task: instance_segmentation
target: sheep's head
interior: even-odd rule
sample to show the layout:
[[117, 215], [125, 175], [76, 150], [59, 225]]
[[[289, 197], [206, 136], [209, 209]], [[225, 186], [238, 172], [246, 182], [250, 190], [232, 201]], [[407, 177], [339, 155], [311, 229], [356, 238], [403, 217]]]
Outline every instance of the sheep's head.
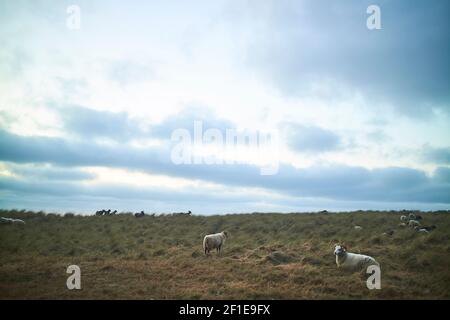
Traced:
[[340, 256], [344, 254], [347, 250], [345, 246], [341, 245], [336, 245], [335, 247], [334, 254], [338, 256]]

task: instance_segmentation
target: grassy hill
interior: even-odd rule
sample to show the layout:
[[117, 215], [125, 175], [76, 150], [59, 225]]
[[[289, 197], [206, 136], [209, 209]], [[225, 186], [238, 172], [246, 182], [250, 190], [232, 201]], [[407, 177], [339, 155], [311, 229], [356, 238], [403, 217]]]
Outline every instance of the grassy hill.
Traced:
[[[437, 229], [428, 234], [420, 234], [408, 228], [399, 227], [401, 212], [374, 212], [287, 214], [244, 214], [217, 216], [163, 216], [136, 218], [129, 214], [110, 216], [79, 216], [0, 210], [0, 216], [24, 219], [27, 225], [0, 225], [0, 299], [29, 299], [271, 299], [450, 299], [450, 212], [421, 213], [424, 225], [436, 225]], [[364, 279], [359, 273], [350, 274], [337, 269], [333, 250], [335, 242], [345, 242], [350, 252], [364, 253], [374, 257], [380, 262], [382, 271], [382, 290], [368, 290]], [[231, 234], [220, 256], [205, 257], [201, 247], [203, 235], [226, 230]], [[66, 267], [72, 264], [80, 265], [82, 290], [67, 290], [66, 285]], [[382, 235], [388, 229], [396, 230], [393, 236]], [[363, 230], [354, 230], [355, 225], [363, 226]]]

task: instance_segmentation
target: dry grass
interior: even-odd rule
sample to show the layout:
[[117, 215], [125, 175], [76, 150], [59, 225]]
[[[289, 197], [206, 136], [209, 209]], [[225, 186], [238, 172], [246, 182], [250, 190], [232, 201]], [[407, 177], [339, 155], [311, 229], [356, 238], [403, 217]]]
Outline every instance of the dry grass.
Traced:
[[[256, 214], [213, 216], [162, 216], [137, 219], [127, 214], [101, 217], [91, 216], [60, 216], [51, 214], [2, 210], [0, 216], [26, 219], [27, 225], [0, 225], [0, 299], [316, 299], [450, 299], [450, 212], [424, 213], [424, 225], [437, 225], [437, 229], [429, 234], [420, 234], [408, 229], [398, 228], [400, 212], [372, 212], [297, 214]], [[382, 290], [368, 290], [361, 275], [344, 273], [335, 267], [332, 244], [338, 241], [345, 241], [352, 252], [360, 252], [374, 256], [382, 265]], [[201, 244], [204, 234], [228, 230], [231, 236], [220, 256], [204, 257]], [[82, 290], [68, 290], [65, 285], [67, 277], [66, 268], [72, 264], [80, 265], [82, 275]], [[392, 237], [381, 234], [389, 228], [397, 230]], [[353, 225], [363, 226], [363, 230], [354, 230]]]

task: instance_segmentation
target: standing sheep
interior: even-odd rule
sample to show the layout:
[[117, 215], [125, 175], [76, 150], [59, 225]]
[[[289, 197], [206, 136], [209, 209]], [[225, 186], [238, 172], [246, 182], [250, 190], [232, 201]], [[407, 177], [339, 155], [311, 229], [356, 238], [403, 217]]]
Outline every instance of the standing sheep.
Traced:
[[203, 248], [206, 256], [207, 255], [208, 255], [212, 249], [216, 249], [218, 254], [220, 254], [221, 249], [225, 241], [228, 237], [228, 233], [226, 231], [222, 231], [224, 232], [214, 234], [206, 235], [203, 240]]
[[379, 263], [373, 258], [369, 256], [360, 254], [351, 253], [347, 252], [346, 246], [336, 245], [335, 248], [334, 253], [336, 256], [336, 263], [338, 267], [352, 272], [359, 271], [365, 271], [369, 266], [374, 265], [379, 266]]

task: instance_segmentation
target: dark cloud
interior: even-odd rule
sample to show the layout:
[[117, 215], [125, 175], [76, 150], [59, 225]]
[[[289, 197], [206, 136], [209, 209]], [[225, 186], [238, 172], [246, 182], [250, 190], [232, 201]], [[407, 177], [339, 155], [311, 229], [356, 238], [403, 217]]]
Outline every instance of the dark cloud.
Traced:
[[203, 132], [210, 128], [218, 129], [222, 132], [235, 127], [234, 123], [225, 119], [221, 119], [212, 111], [208, 108], [204, 107], [187, 107], [175, 115], [169, 116], [159, 123], [147, 125], [135, 118], [131, 118], [127, 112], [117, 112], [101, 111], [79, 106], [65, 106], [59, 109], [52, 105], [53, 108], [59, 112], [67, 132], [88, 140], [92, 138], [105, 138], [120, 142], [125, 142], [134, 139], [138, 140], [152, 138], [166, 141], [171, 140], [172, 132], [177, 129], [186, 129], [193, 135], [195, 121], [201, 122]]
[[213, 182], [228, 186], [234, 186], [262, 188], [297, 197], [322, 197], [332, 199], [359, 201], [379, 201], [383, 202], [408, 201], [431, 203], [450, 203], [450, 184], [442, 179], [442, 170], [437, 172], [438, 177], [429, 177], [419, 170], [404, 168], [388, 168], [371, 170], [360, 167], [342, 166], [316, 166], [299, 169], [281, 163], [278, 174], [271, 176], [261, 176], [259, 167], [245, 164], [227, 165], [174, 165], [170, 160], [170, 148], [162, 147], [141, 149], [119, 145], [115, 147], [95, 144], [71, 143], [61, 139], [45, 137], [21, 137], [2, 131], [0, 135], [0, 160], [22, 163], [37, 163], [42, 162], [65, 166], [95, 166], [118, 167], [130, 170], [134, 169], [164, 175]]
[[423, 147], [421, 154], [423, 159], [428, 162], [441, 165], [449, 165], [450, 163], [450, 148], [437, 148], [427, 145]]
[[[411, 5], [411, 1], [376, 1], [381, 9], [382, 30], [369, 31], [366, 26], [366, 8], [374, 3], [370, 0], [358, 1], [336, 1], [310, 0], [301, 2], [291, 1], [273, 1], [261, 5], [259, 1], [252, 1], [239, 5], [240, 10], [232, 10], [235, 16], [231, 20], [233, 24], [238, 24], [242, 32], [250, 32], [255, 35], [251, 40], [246, 52], [247, 62], [250, 67], [258, 71], [283, 92], [290, 95], [306, 95], [314, 93], [316, 97], [321, 95], [332, 100], [340, 97], [348, 89], [363, 94], [373, 104], [389, 104], [395, 106], [403, 114], [420, 117], [432, 114], [432, 108], [439, 108], [450, 111], [450, 27], [448, 17], [450, 2], [443, 0], [432, 1], [420, 0]], [[332, 86], [324, 91], [311, 90], [311, 82]]]
[[66, 106], [58, 112], [62, 118], [66, 131], [80, 136], [86, 138], [98, 137], [107, 138], [119, 141], [125, 141], [134, 137], [145, 136], [144, 132], [141, 130], [137, 121], [132, 120], [126, 112], [121, 112], [117, 113], [106, 111], [100, 111], [79, 106]]

